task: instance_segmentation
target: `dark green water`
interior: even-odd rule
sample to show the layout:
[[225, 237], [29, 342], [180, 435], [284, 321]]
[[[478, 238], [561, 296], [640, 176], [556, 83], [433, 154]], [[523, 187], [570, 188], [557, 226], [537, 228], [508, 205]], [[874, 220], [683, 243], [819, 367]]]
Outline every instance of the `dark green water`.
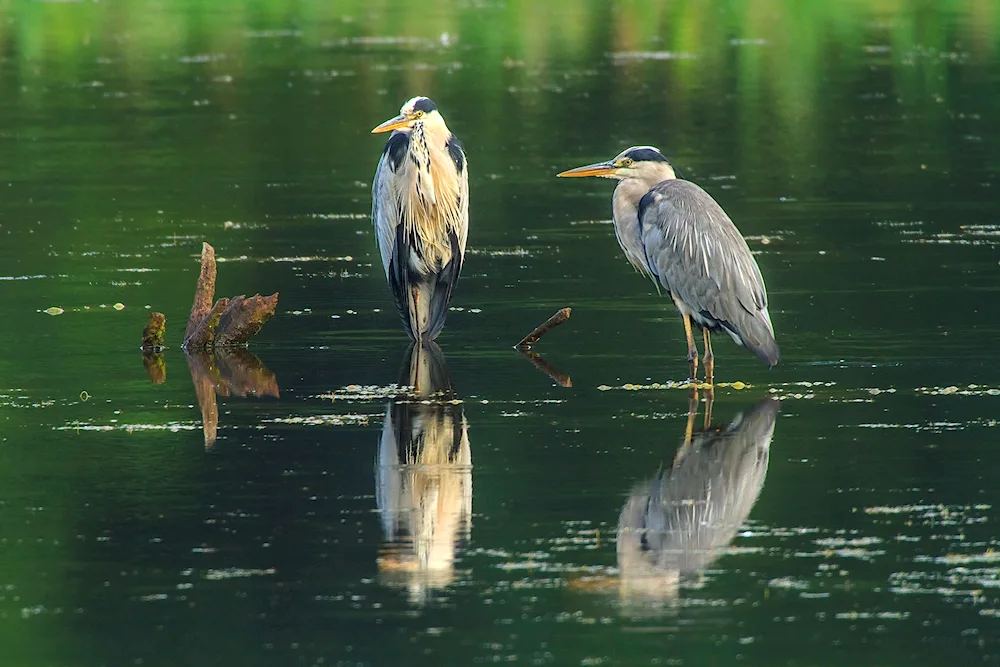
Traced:
[[[1000, 663], [998, 379], [996, 345], [1000, 332], [1000, 13], [994, 3], [592, 2], [161, 2], [0, 3], [0, 646], [11, 665], [462, 665], [501, 662], [566, 665], [963, 665]], [[770, 372], [726, 340], [717, 343], [717, 380], [750, 385], [716, 390], [713, 424], [745, 417], [722, 442], [699, 436], [677, 456], [687, 424], [688, 393], [650, 386], [687, 377], [683, 332], [673, 308], [625, 263], [610, 228], [610, 182], [558, 182], [552, 174], [645, 143], [657, 145], [721, 202], [748, 238], [766, 279], [784, 361]], [[406, 351], [369, 231], [369, 187], [384, 139], [367, 133], [415, 93], [432, 96], [468, 150], [472, 209], [470, 253], [441, 345], [457, 403], [434, 407], [390, 401], [388, 386], [407, 378]], [[191, 372], [179, 346], [196, 279], [202, 240], [218, 249], [220, 295], [280, 292], [278, 314], [250, 345], [280, 387], [280, 397], [219, 396], [218, 440], [207, 450]], [[615, 540], [621, 509], [654, 493], [676, 455], [678, 470], [744, 505], [725, 513], [710, 554], [690, 555], [696, 571], [677, 574], [677, 553], [648, 544], [640, 563]], [[510, 348], [522, 335], [562, 306], [573, 306], [573, 318], [535, 348], [573, 382], [562, 388]], [[137, 348], [150, 308], [168, 316], [165, 383], [151, 384]], [[381, 448], [386, 432], [426, 424], [427, 459], [400, 466]], [[772, 414], [765, 397], [782, 398], [769, 448], [752, 415]]]

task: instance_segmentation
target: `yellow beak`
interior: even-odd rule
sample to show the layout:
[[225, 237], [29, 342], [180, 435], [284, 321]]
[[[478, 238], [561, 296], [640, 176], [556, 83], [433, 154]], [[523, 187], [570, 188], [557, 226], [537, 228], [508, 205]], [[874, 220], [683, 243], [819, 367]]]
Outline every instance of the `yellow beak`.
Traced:
[[611, 162], [602, 162], [571, 169], [557, 174], [557, 177], [580, 177], [613, 175], [617, 171], [617, 167]]
[[382, 123], [370, 131], [373, 135], [407, 127], [410, 124], [411, 120], [407, 115], [400, 115]]

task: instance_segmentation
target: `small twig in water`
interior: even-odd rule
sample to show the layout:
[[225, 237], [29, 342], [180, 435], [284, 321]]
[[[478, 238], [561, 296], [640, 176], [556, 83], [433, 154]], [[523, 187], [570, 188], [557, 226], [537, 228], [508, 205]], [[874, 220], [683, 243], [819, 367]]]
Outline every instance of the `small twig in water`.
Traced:
[[563, 323], [570, 318], [571, 308], [567, 307], [561, 309], [526, 336], [515, 346], [517, 349], [526, 350], [539, 341], [542, 336], [546, 334], [549, 330]]

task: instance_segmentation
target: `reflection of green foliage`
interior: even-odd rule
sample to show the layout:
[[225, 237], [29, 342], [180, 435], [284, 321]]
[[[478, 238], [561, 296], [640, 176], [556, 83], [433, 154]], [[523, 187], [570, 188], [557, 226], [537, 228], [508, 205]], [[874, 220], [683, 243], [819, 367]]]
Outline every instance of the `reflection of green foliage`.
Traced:
[[[393, 101], [414, 90], [447, 90], [483, 112], [478, 141], [500, 147], [506, 143], [500, 109], [509, 88], [522, 92], [515, 101], [536, 114], [557, 101], [557, 90], [606, 95], [616, 116], [627, 120], [638, 98], [658, 100], [675, 127], [695, 119], [720, 120], [728, 103], [719, 92], [735, 89], [740, 110], [740, 151], [749, 171], [776, 168], [775, 159], [789, 160], [788, 169], [801, 168], [815, 158], [822, 127], [838, 116], [838, 100], [831, 98], [831, 85], [843, 94], [863, 83], [875, 52], [888, 46], [882, 61], [904, 104], [925, 105], [928, 99], [946, 96], [951, 50], [959, 40], [968, 51], [954, 57], [991, 58], [998, 41], [998, 13], [987, 0], [913, 5], [893, 1], [801, 2], [774, 0], [747, 3], [725, 0], [711, 2], [563, 0], [541, 3], [520, 0], [496, 6], [450, 0], [428, 4], [394, 0], [288, 1], [275, 0], [162, 3], [141, 0], [127, 3], [14, 3], [0, 6], [0, 45], [15, 56], [20, 78], [42, 77], [47, 85], [78, 85], [90, 77], [94, 62], [108, 63], [102, 72], [124, 77], [132, 92], [168, 78], [195, 91], [208, 88], [213, 74], [251, 76], [262, 67], [294, 71], [310, 67], [340, 68], [355, 78], [346, 89], [367, 118], [384, 106], [378, 91], [390, 89]], [[60, 96], [44, 86], [26, 85], [18, 91], [8, 68], [2, 88], [22, 105], [43, 109]], [[600, 82], [572, 71], [575, 65], [614, 67], [609, 90], [590, 89]], [[238, 115], [257, 101], [234, 93], [215, 103]], [[608, 58], [624, 52], [671, 52], [677, 59]], [[180, 67], [179, 60], [201, 56], [209, 61], [198, 67]], [[933, 111], [919, 130], [923, 135], [934, 128]], [[829, 72], [843, 72], [845, 80], [830, 82]], [[398, 38], [399, 42], [371, 44], [372, 39]]]

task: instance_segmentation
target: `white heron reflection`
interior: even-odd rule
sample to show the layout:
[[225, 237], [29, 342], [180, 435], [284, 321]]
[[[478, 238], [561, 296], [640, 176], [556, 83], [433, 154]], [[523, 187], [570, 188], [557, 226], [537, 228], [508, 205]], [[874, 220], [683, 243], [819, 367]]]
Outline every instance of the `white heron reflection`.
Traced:
[[472, 469], [468, 428], [462, 404], [455, 396], [442, 352], [434, 342], [410, 345], [405, 360], [400, 383], [413, 387], [409, 394], [392, 399], [387, 405], [376, 462], [376, 502], [381, 513], [384, 541], [378, 562], [381, 578], [388, 584], [406, 586], [412, 600], [423, 602], [433, 590], [442, 588], [453, 582], [456, 551], [470, 536], [472, 509]]
[[768, 466], [769, 452], [779, 406], [778, 400], [767, 398], [723, 428], [709, 428], [707, 414], [705, 431], [691, 433], [697, 402], [690, 411], [685, 439], [670, 468], [634, 486], [620, 514], [617, 533], [617, 556], [620, 575], [619, 588], [623, 607], [634, 610], [668, 601], [676, 596], [683, 576], [701, 574], [728, 546], [749, 515], [763, 487]]

